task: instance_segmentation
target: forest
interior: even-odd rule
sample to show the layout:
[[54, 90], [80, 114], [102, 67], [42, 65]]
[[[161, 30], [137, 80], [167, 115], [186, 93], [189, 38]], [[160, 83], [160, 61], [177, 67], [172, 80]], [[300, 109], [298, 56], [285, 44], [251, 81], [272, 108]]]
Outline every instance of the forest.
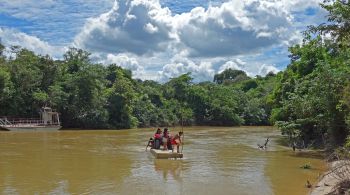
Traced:
[[303, 34], [303, 42], [289, 47], [290, 64], [282, 71], [276, 74], [270, 73], [265, 76], [250, 77], [242, 70], [227, 69], [215, 75], [212, 81], [194, 83], [190, 72], [160, 84], [156, 81], [133, 79], [131, 71], [122, 68], [116, 64], [100, 64], [93, 61], [89, 52], [76, 48], [70, 48], [59, 61], [47, 55], [42, 56], [19, 46], [4, 47], [0, 44], [0, 116], [27, 117], [37, 117], [39, 109], [44, 105], [52, 107], [60, 113], [64, 128], [99, 129], [126, 129], [138, 127], [147, 127], [185, 125], [237, 126], [242, 125], [276, 125], [289, 140], [299, 145], [332, 148], [346, 143], [350, 127], [350, 3], [343, 1], [320, 4], [328, 12], [327, 21], [319, 26], [310, 26]]

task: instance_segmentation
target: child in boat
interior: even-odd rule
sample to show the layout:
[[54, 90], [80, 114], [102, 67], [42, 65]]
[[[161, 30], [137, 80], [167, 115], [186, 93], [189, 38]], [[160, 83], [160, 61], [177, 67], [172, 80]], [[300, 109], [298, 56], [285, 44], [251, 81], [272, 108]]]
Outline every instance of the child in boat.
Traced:
[[[179, 153], [179, 146], [182, 144], [181, 137], [183, 134], [183, 133], [181, 130], [179, 133], [174, 136], [171, 140], [171, 144], [174, 145], [178, 146], [177, 147], [177, 153]], [[172, 148], [174, 148], [173, 146]]]

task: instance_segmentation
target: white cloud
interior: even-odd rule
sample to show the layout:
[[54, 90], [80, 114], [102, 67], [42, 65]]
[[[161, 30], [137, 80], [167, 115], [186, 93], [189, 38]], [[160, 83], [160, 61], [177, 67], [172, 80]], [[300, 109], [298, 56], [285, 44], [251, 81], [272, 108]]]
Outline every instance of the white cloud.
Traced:
[[258, 0], [236, 1], [232, 0], [222, 4], [218, 7], [210, 7], [206, 9], [198, 7], [194, 9], [190, 12], [175, 16], [174, 21], [180, 40], [189, 50], [190, 56], [203, 57], [229, 56], [241, 54], [253, 53], [265, 48], [291, 41], [289, 37], [294, 37], [295, 30], [292, 23], [293, 16], [277, 3], [271, 3], [267, 0]]
[[103, 14], [96, 18], [89, 19], [85, 25], [81, 33], [75, 38], [75, 46], [86, 48], [92, 51], [118, 53], [130, 52], [140, 55], [157, 51], [164, 51], [171, 39], [171, 13], [169, 9], [161, 7], [158, 1], [154, 0], [134, 0], [132, 1], [120, 1], [119, 3], [115, 2], [113, 9], [107, 13]]
[[[95, 18], [89, 19], [80, 33], [75, 37], [75, 44], [89, 50], [104, 53], [115, 53], [107, 55], [107, 60], [120, 63], [125, 60], [123, 67], [131, 69], [136, 72], [135, 77], [142, 78], [150, 78], [163, 81], [191, 71], [193, 76], [197, 81], [212, 80], [215, 73], [219, 73], [228, 68], [232, 68], [246, 71], [249, 76], [264, 75], [271, 71], [276, 72], [280, 71], [273, 65], [269, 65], [269, 59], [265, 62], [250, 60], [249, 63], [242, 60], [237, 57], [261, 55], [261, 51], [276, 47], [288, 46], [301, 40], [300, 31], [294, 25], [295, 19], [293, 13], [317, 5], [316, 0], [303, 4], [301, 0], [288, 1], [282, 0], [255, 0], [237, 1], [231, 0], [216, 6], [209, 6], [208, 8], [196, 7], [189, 12], [173, 15], [169, 9], [161, 7], [158, 0], [126, 0], [115, 4], [112, 10]], [[154, 68], [161, 69], [155, 77], [154, 73], [157, 72]], [[221, 57], [221, 65], [216, 64]], [[142, 65], [133, 62], [142, 61]], [[149, 67], [153, 67], [152, 71]]]
[[124, 54], [119, 54], [115, 55], [111, 54], [108, 54], [105, 61], [103, 62], [106, 64], [115, 64], [124, 68], [132, 71], [133, 73], [133, 77], [138, 78], [142, 78], [144, 74], [144, 68], [141, 66], [140, 65], [137, 59], [133, 57], [130, 57], [130, 55]]
[[212, 80], [215, 73], [215, 71], [212, 66], [212, 63], [208, 61], [204, 61], [200, 62], [197, 64], [194, 62], [188, 59], [184, 58], [180, 58], [177, 56], [171, 60], [172, 62], [163, 66], [162, 70], [158, 72], [160, 82], [161, 81], [165, 81], [171, 78], [177, 77], [183, 74], [190, 72], [192, 73], [191, 76], [194, 77], [194, 81], [197, 82]]
[[244, 70], [244, 64], [247, 64], [239, 59], [236, 59], [238, 60], [234, 60], [237, 62], [231, 61], [231, 60], [226, 62], [221, 66], [220, 67], [218, 71], [218, 73], [222, 73], [224, 70], [228, 69], [243, 70]]
[[109, 64], [110, 64], [114, 63], [124, 68], [129, 69], [134, 71], [139, 69], [140, 67], [139, 63], [138, 62], [135, 58], [130, 58], [128, 55], [124, 54], [112, 55], [114, 54], [108, 54], [107, 57], [106, 63]]
[[177, 56], [171, 59], [171, 63], [164, 65], [161, 71], [158, 71], [158, 80], [163, 81], [163, 82], [189, 72], [192, 72], [191, 76], [195, 79], [195, 82], [209, 81], [213, 80], [214, 75], [220, 73], [229, 68], [237, 70], [242, 70], [246, 72], [248, 76], [253, 77], [260, 75], [264, 76], [270, 72], [276, 73], [280, 71], [273, 65], [253, 63], [248, 63], [238, 58], [227, 61], [223, 63], [218, 67], [216, 68], [212, 65], [217, 62], [211, 60], [205, 61], [195, 62], [189, 59]]
[[147, 32], [151, 34], [158, 32], [158, 28], [157, 27], [152, 25], [151, 23], [147, 23], [144, 28], [146, 32]]
[[276, 72], [277, 74], [280, 70], [275, 67], [275, 66], [263, 64], [259, 69], [259, 70], [258, 74], [255, 75], [261, 75], [265, 76], [267, 74], [271, 72], [276, 74]]
[[285, 9], [285, 10], [290, 12], [303, 11], [308, 8], [316, 8], [320, 9], [319, 4], [323, 2], [323, 0], [306, 0], [308, 1], [302, 0], [273, 0], [269, 3], [272, 4], [278, 4]]
[[65, 47], [57, 47], [53, 46], [46, 42], [41, 40], [35, 36], [31, 36], [21, 32], [11, 29], [0, 28], [0, 36], [2, 43], [6, 46], [20, 46], [29, 50], [33, 51], [38, 54], [44, 55], [48, 54], [55, 58], [61, 58], [66, 49]]
[[270, 65], [262, 63], [263, 64], [257, 63], [248, 63], [240, 59], [234, 59], [226, 62], [220, 66], [217, 72], [220, 73], [227, 69], [232, 68], [230, 69], [242, 70], [246, 72], [248, 76], [253, 77], [257, 75], [261, 75], [264, 76], [270, 72], [276, 73], [280, 71], [280, 70], [273, 65]]
[[302, 4], [301, 0], [288, 1], [274, 0], [253, 0], [239, 1], [231, 0], [216, 6], [210, 6], [206, 9], [202, 7], [197, 7], [188, 12], [173, 16], [170, 10], [166, 7], [161, 7], [159, 0], [128, 0], [116, 2], [112, 10], [95, 18], [89, 19], [79, 34], [75, 37], [75, 45], [92, 51], [112, 53], [133, 53], [139, 55], [147, 54], [154, 55], [155, 52], [163, 52], [171, 47], [178, 52], [183, 53], [190, 57], [215, 57], [254, 53], [264, 49], [279, 45], [289, 45], [300, 41], [301, 35], [299, 31], [293, 27], [294, 20], [293, 11], [301, 10], [303, 8], [295, 8], [297, 5], [304, 8], [317, 4], [315, 0], [311, 2]]

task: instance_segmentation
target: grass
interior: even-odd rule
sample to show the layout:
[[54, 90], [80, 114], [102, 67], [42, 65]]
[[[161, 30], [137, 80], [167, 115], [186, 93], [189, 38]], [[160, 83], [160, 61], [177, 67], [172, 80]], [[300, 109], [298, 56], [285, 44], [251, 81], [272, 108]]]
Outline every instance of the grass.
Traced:
[[310, 164], [308, 163], [305, 164], [301, 166], [300, 167], [300, 168], [305, 169], [311, 169], [312, 168]]

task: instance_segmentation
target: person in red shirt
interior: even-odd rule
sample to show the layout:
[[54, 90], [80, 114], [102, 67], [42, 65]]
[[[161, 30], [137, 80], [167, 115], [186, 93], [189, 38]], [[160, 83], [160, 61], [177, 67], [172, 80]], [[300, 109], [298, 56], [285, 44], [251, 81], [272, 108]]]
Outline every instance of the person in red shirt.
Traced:
[[[174, 145], [178, 146], [177, 147], [177, 153], [179, 153], [179, 146], [182, 144], [181, 137], [183, 134], [183, 133], [181, 130], [179, 133], [174, 136], [171, 140], [171, 144]], [[172, 148], [174, 148], [173, 146]]]
[[162, 131], [159, 127], [154, 135], [154, 144], [153, 148], [155, 149], [159, 149], [162, 142]]

